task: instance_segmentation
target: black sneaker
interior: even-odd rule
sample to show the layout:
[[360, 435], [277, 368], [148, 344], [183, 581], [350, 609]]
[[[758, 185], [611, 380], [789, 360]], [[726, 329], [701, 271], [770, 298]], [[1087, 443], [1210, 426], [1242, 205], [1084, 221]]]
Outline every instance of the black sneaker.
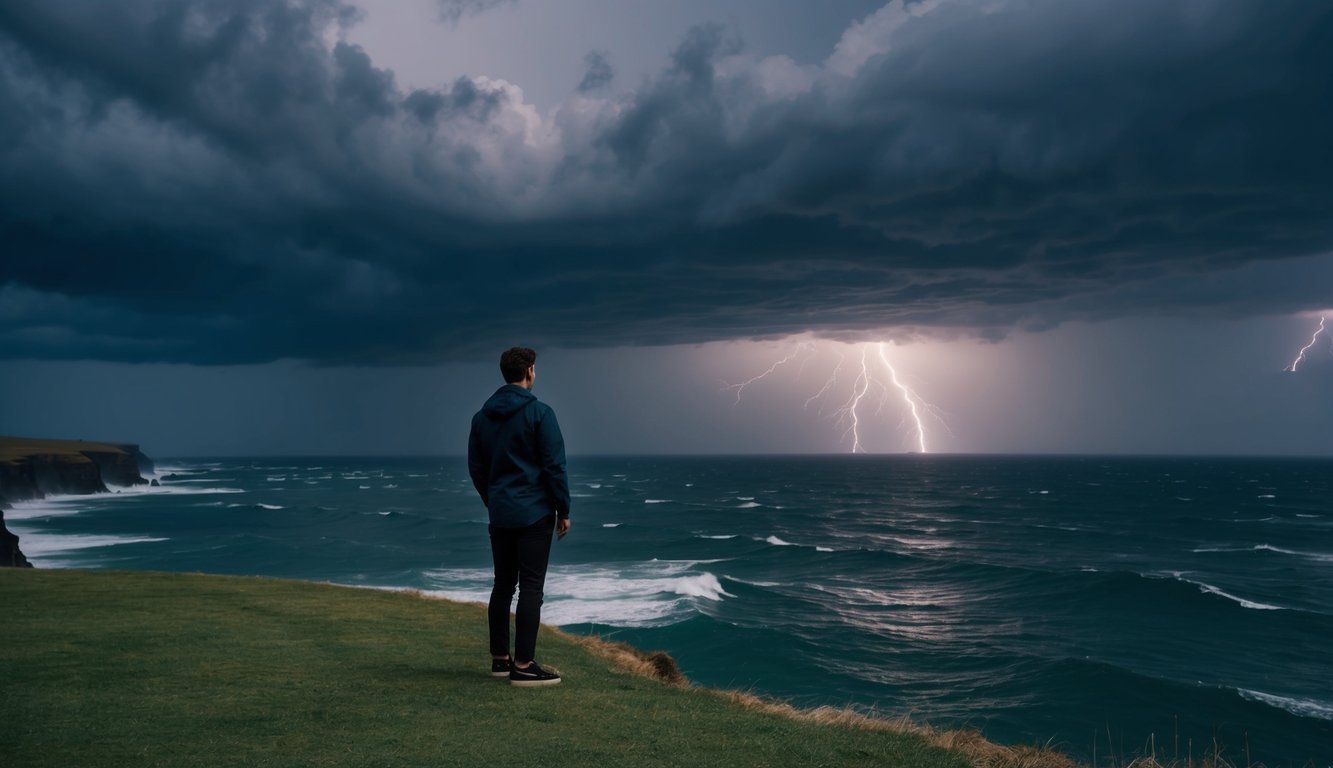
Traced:
[[494, 659], [493, 657], [491, 675], [494, 677], [508, 677], [512, 666], [511, 659]]
[[511, 685], [520, 686], [534, 686], [553, 685], [561, 682], [561, 676], [554, 671], [542, 669], [535, 660], [522, 670], [514, 664], [509, 671], [509, 678]]

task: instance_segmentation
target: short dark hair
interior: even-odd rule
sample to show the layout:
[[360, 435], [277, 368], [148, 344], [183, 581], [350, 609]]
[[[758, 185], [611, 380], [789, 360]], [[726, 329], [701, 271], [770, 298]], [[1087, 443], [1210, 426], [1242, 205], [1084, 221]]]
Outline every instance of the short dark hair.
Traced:
[[532, 349], [524, 347], [513, 347], [501, 354], [500, 361], [500, 369], [506, 383], [515, 383], [523, 380], [528, 368], [534, 365], [538, 354]]

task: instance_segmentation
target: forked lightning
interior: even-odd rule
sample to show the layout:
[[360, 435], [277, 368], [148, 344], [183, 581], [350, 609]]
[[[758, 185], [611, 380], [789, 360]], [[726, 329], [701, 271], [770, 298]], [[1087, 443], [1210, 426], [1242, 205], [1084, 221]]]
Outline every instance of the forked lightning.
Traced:
[[[928, 452], [923, 412], [928, 413], [944, 423], [940, 411], [926, 402], [912, 389], [902, 381], [890, 360], [886, 342], [866, 342], [859, 345], [859, 365], [848, 395], [831, 413], [844, 428], [843, 439], [850, 439], [852, 453], [866, 453], [863, 435], [867, 419], [865, 408], [874, 405], [877, 414], [895, 392], [900, 395], [905, 406], [905, 421], [910, 418], [912, 437], [918, 453]], [[761, 373], [742, 382], [725, 386], [723, 391], [735, 391], [737, 405], [741, 400], [745, 389], [774, 374], [780, 367], [815, 350], [815, 344], [807, 341], [798, 343], [796, 349]], [[838, 358], [823, 386], [804, 402], [805, 409], [815, 402], [822, 402], [834, 391], [850, 356], [837, 350]]]

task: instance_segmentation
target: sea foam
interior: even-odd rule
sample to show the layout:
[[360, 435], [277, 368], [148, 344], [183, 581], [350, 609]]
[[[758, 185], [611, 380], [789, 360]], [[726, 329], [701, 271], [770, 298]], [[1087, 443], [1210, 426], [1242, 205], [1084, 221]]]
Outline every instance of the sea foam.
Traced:
[[[616, 568], [594, 567], [560, 568], [548, 572], [542, 616], [543, 622], [557, 625], [598, 624], [626, 627], [664, 626], [685, 620], [696, 612], [693, 601], [719, 602], [735, 596], [727, 592], [712, 572], [692, 570], [702, 561], [664, 561], [657, 560]], [[422, 574], [433, 588], [426, 591], [454, 599], [484, 602], [488, 601], [493, 572], [489, 569], [430, 570]]]
[[1279, 696], [1249, 689], [1237, 689], [1242, 697], [1280, 708], [1295, 715], [1333, 721], [1333, 704], [1310, 699], [1304, 699]]

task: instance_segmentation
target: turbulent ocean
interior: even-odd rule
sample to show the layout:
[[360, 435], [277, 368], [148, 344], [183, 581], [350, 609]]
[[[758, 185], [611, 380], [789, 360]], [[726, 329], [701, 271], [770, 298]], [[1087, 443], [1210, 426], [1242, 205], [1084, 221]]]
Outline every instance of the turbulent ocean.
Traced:
[[[1333, 461], [1276, 459], [954, 457], [910, 456], [570, 458], [574, 530], [553, 548], [543, 621], [672, 653], [692, 682], [777, 696], [801, 706], [836, 705], [948, 726], [972, 726], [1001, 743], [1053, 743], [1080, 759], [1121, 762], [1154, 749], [1160, 761], [1222, 749], [1224, 757], [1280, 765], [1333, 765]], [[36, 566], [251, 574], [384, 588], [411, 588], [459, 599], [485, 601], [491, 578], [485, 513], [458, 458], [282, 458], [161, 461], [159, 487], [17, 504], [6, 516]], [[477, 626], [479, 665], [486, 659], [485, 627]]]

